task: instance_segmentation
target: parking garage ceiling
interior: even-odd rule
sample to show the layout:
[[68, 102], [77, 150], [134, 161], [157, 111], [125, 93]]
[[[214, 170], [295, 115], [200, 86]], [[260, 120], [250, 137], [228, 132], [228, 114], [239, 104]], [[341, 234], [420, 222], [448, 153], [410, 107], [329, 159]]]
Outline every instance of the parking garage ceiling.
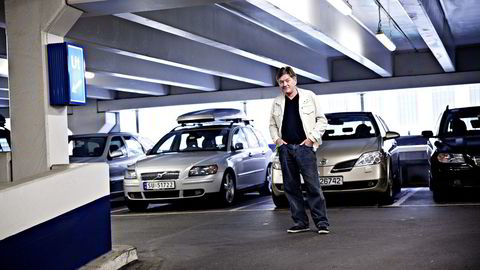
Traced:
[[[326, 94], [480, 82], [480, 4], [475, 0], [349, 0], [353, 13], [346, 17], [325, 0], [251, 0], [237, 1], [191, 0], [67, 0], [67, 4], [85, 12], [68, 33], [66, 40], [85, 47], [86, 69], [94, 73], [96, 77], [87, 80], [87, 97], [98, 100], [99, 111], [106, 111], [183, 104], [269, 98], [279, 93], [275, 85], [276, 68], [287, 65], [293, 66], [299, 76], [299, 85], [320, 94]], [[6, 62], [5, 16], [2, 9], [0, 17], [0, 57]], [[396, 44], [396, 50], [392, 52], [376, 39], [375, 34], [379, 27]], [[0, 107], [8, 107], [8, 79], [0, 76]]]

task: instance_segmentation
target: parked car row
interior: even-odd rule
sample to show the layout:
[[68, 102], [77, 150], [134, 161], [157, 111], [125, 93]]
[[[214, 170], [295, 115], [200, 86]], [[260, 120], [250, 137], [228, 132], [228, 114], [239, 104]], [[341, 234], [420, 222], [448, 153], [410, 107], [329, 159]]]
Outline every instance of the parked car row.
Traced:
[[[239, 192], [258, 190], [262, 194], [271, 194], [274, 204], [280, 207], [288, 205], [283, 189], [282, 173], [278, 157], [271, 153], [275, 150], [252, 125], [241, 111], [234, 109], [208, 109], [180, 115], [177, 119], [179, 125], [163, 137], [154, 145], [149, 140], [135, 134], [120, 133], [74, 135], [69, 137], [71, 153], [70, 162], [107, 162], [110, 166], [110, 185], [112, 197], [124, 197], [128, 208], [133, 211], [143, 211], [152, 203], [213, 196], [223, 205], [233, 204]], [[396, 194], [405, 186], [429, 186], [436, 200], [444, 199], [450, 189], [480, 187], [480, 182], [473, 176], [480, 172], [480, 107], [447, 109], [441, 118], [437, 135], [430, 131], [424, 131], [421, 136], [400, 136], [397, 132], [391, 131], [381, 117], [369, 112], [347, 112], [326, 114], [328, 123], [322, 144], [316, 152], [318, 164], [319, 180], [325, 193], [376, 193], [381, 204], [391, 204]]]

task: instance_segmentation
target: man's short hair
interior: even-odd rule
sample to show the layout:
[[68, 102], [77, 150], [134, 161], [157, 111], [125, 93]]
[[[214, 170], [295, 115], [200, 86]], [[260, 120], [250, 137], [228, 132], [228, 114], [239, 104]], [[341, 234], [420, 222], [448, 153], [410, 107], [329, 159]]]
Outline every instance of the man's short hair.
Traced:
[[0, 122], [6, 122], [6, 121], [5, 117], [1, 114], [0, 115]]
[[276, 80], [278, 81], [280, 77], [281, 77], [286, 74], [293, 78], [296, 78], [296, 74], [293, 69], [293, 68], [289, 66], [286, 66], [279, 69], [278, 70], [276, 74]]

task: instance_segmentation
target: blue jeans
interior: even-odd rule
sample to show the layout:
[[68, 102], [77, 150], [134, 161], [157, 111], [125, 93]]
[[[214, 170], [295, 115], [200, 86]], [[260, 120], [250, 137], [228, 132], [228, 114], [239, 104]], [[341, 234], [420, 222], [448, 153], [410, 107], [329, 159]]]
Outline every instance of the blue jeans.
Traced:
[[314, 222], [317, 227], [329, 227], [326, 211], [326, 205], [325, 198], [322, 192], [318, 178], [318, 174], [316, 156], [313, 148], [304, 145], [288, 144], [284, 144], [279, 147], [279, 157], [283, 176], [284, 190], [289, 203], [293, 221], [295, 225], [309, 227], [309, 220], [305, 208], [304, 196], [302, 192], [300, 174], [302, 175], [304, 181], [308, 203], [310, 207], [311, 215]]

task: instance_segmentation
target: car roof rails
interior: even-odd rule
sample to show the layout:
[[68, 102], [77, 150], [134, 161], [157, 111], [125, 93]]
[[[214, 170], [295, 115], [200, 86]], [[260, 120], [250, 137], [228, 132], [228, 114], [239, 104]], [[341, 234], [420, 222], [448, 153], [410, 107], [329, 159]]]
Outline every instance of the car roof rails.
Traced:
[[249, 124], [250, 120], [247, 119], [245, 114], [240, 110], [236, 109], [224, 108], [217, 108], [215, 109], [207, 109], [195, 111], [183, 114], [177, 117], [177, 122], [183, 126], [187, 124], [196, 124], [208, 122], [222, 122], [241, 123]]

